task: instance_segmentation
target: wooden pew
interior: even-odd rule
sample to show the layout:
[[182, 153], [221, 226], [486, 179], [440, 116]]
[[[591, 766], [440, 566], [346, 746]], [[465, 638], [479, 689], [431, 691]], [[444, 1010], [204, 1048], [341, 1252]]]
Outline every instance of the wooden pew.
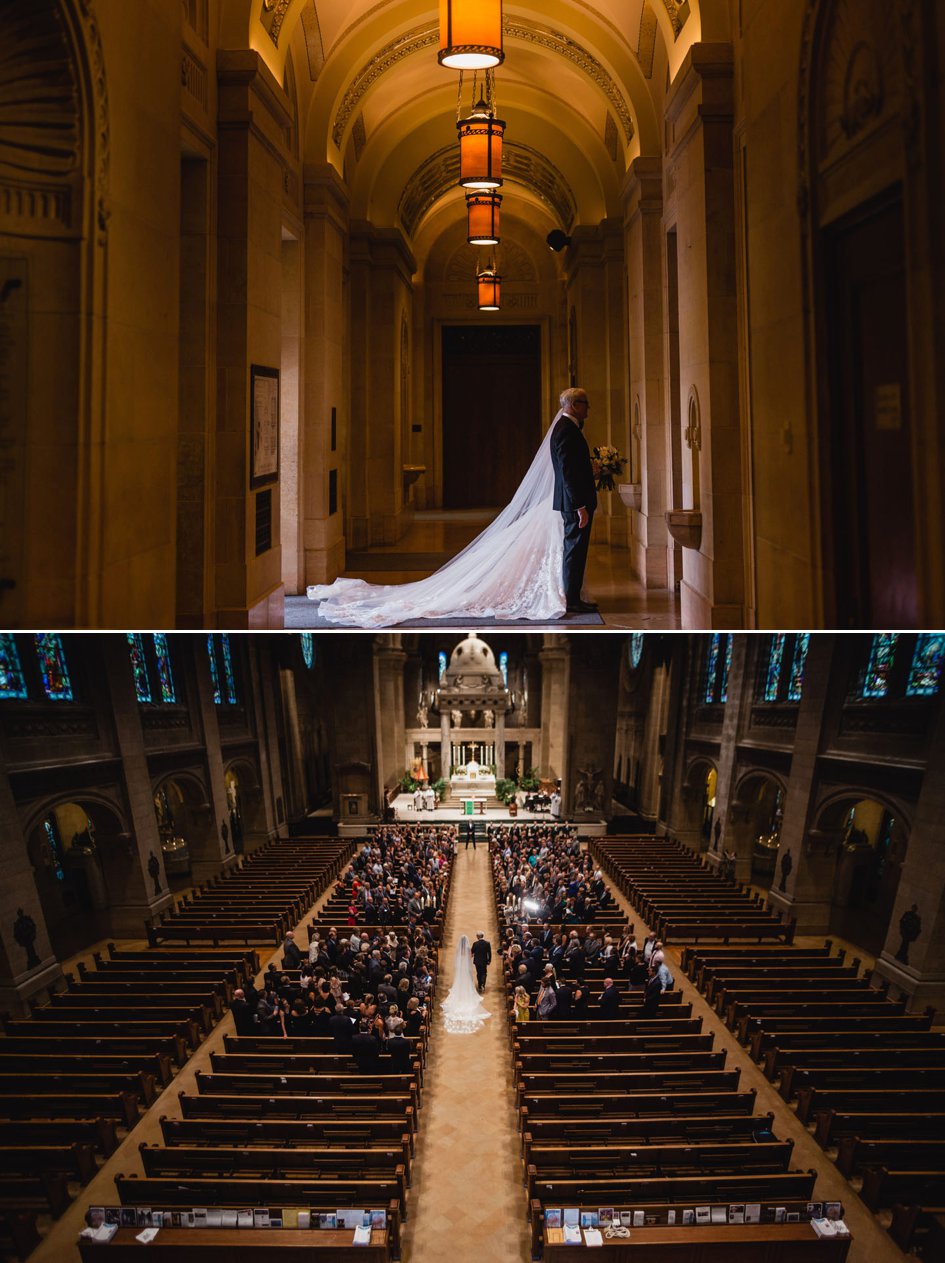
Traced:
[[345, 1096], [328, 1098], [311, 1096], [221, 1095], [190, 1096], [184, 1093], [178, 1095], [183, 1118], [216, 1118], [255, 1119], [274, 1118], [304, 1121], [327, 1118], [340, 1122], [362, 1122], [366, 1119], [394, 1119], [405, 1121], [411, 1133], [417, 1131], [417, 1119], [411, 1094], [407, 1091], [400, 1093], [382, 1093], [351, 1097]]

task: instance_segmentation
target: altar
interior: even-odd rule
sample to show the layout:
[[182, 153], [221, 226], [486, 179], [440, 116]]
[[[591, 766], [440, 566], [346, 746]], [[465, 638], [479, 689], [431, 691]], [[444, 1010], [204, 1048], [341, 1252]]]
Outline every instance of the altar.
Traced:
[[495, 793], [496, 777], [492, 771], [492, 765], [483, 766], [474, 758], [457, 767], [450, 779], [452, 792], [456, 797], [474, 799], [480, 797], [487, 798]]

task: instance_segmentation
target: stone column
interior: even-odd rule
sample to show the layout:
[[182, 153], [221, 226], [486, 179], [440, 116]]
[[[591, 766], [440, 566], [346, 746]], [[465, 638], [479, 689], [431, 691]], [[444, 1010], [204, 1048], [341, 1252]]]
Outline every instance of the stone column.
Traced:
[[400, 370], [402, 322], [409, 323], [412, 300], [412, 277], [417, 265], [399, 229], [378, 229], [363, 221], [351, 226], [351, 357], [358, 369], [351, 376], [351, 460], [348, 477], [348, 545], [355, 548], [396, 542], [405, 533], [413, 519], [413, 509], [405, 497], [403, 469], [406, 451]]
[[[737, 770], [738, 736], [742, 729], [742, 709], [751, 704], [751, 684], [746, 667], [746, 660], [749, 637], [735, 636], [720, 741], [719, 762], [717, 780], [715, 818], [723, 821], [719, 852], [711, 850], [706, 855], [710, 863], [720, 863], [722, 847], [732, 851], [735, 839], [733, 833], [731, 807]], [[751, 870], [751, 840], [736, 845], [736, 878], [741, 881], [749, 881]]]
[[[347, 191], [332, 166], [305, 169], [304, 404], [301, 450], [302, 542], [306, 583], [331, 583], [344, 567], [345, 470], [349, 452], [357, 459], [359, 454], [348, 442], [349, 415], [345, 387], [345, 334], [348, 323], [345, 297], [345, 261], [348, 219]], [[330, 488], [334, 471], [336, 501], [332, 512]]]
[[649, 699], [643, 730], [642, 749], [640, 753], [640, 771], [637, 788], [637, 810], [644, 819], [655, 821], [658, 817], [662, 766], [661, 768], [660, 738], [663, 727], [662, 720], [667, 703], [670, 679], [670, 674], [666, 663], [660, 663], [652, 669]]
[[625, 471], [627, 483], [640, 484], [641, 508], [629, 510], [631, 567], [647, 588], [664, 588], [670, 585], [667, 557], [672, 542], [668, 536], [665, 514], [671, 503], [671, 486], [665, 435], [664, 360], [663, 336], [664, 300], [662, 269], [662, 167], [660, 159], [639, 157], [632, 163], [624, 186], [626, 271], [628, 282], [628, 312], [630, 347], [630, 445], [627, 455], [631, 459]]
[[249, 678], [252, 685], [255, 717], [256, 753], [260, 772], [266, 840], [274, 838], [285, 821], [285, 810], [281, 753], [275, 697], [271, 682], [278, 669], [264, 637], [258, 648], [247, 653]]
[[445, 707], [441, 711], [440, 720], [441, 775], [449, 782], [451, 771], [451, 740], [449, 708]]
[[834, 650], [833, 637], [812, 635], [805, 665], [803, 689], [795, 731], [790, 779], [785, 800], [777, 864], [768, 899], [770, 905], [797, 919], [797, 932], [803, 934], [829, 934], [836, 860], [819, 855], [810, 838], [810, 809], [817, 776], [817, 757], [823, 746], [824, 726]]
[[[595, 228], [577, 228], [572, 235], [572, 244], [566, 257], [569, 318], [573, 309], [576, 346], [572, 346], [572, 370], [577, 384], [587, 390], [591, 405], [584, 433], [590, 448], [607, 444], [616, 447], [625, 457], [628, 453], [626, 352], [627, 346], [624, 288], [624, 255], [622, 226], [615, 220], [604, 220]], [[600, 494], [593, 527], [593, 540], [623, 546], [627, 544], [627, 518], [617, 492]]]
[[219, 848], [219, 859], [211, 855], [203, 862], [194, 861], [193, 874], [196, 883], [217, 876], [221, 866], [225, 868], [238, 861], [231, 831], [224, 776], [224, 764], [218, 720], [217, 707], [213, 699], [212, 682], [205, 638], [201, 636], [188, 639], [187, 644], [191, 648], [196, 688], [196, 710], [203, 737], [205, 762], [204, 769], [209, 789], [209, 799], [214, 819], [217, 823], [216, 832]]
[[[215, 627], [261, 629], [284, 626], [279, 482], [251, 489], [251, 365], [279, 370], [282, 350], [282, 258], [283, 182], [288, 160], [284, 145], [291, 118], [286, 95], [255, 51], [219, 51], [218, 195], [217, 410], [215, 541]], [[271, 498], [271, 547], [256, 555], [256, 519], [262, 508], [261, 496]]]
[[27, 1000], [39, 992], [54, 986], [61, 976], [61, 968], [53, 953], [14, 797], [7, 773], [2, 749], [0, 749], [0, 835], [4, 839], [0, 851], [0, 1009], [21, 1015], [27, 1011]]
[[143, 936], [143, 924], [173, 904], [167, 883], [154, 805], [152, 780], [146, 755], [141, 717], [127, 655], [104, 639], [101, 645], [102, 666], [121, 765], [121, 772], [131, 833], [124, 842], [129, 852], [122, 885], [110, 884], [109, 920], [111, 933], [116, 936], [138, 938]]
[[[670, 505], [673, 510], [701, 513], [701, 535], [693, 518], [687, 520], [699, 542], [687, 533], [682, 560], [681, 607], [683, 626], [741, 628], [745, 623], [746, 573], [742, 464], [744, 459], [740, 422], [736, 325], [733, 124], [733, 53], [727, 44], [693, 44], [669, 92], [665, 108], [666, 142], [664, 228], [677, 242], [678, 284], [667, 300], [667, 365], [672, 387], [678, 386], [678, 429], [673, 430], [675, 407], [667, 400], [667, 462], [674, 442], [681, 462], [680, 502]], [[679, 360], [675, 369], [669, 330], [678, 324]]]
[[378, 638], [374, 652], [374, 674], [377, 760], [376, 769], [379, 801], [383, 802], [386, 787], [400, 781], [404, 769], [399, 764], [404, 745], [405, 720], [404, 711], [404, 667], [408, 654], [400, 647], [401, 635], [394, 634]]
[[894, 908], [885, 944], [875, 970], [877, 976], [890, 982], [898, 991], [911, 997], [911, 1008], [919, 1009], [931, 1004], [941, 1013], [945, 1007], [945, 868], [942, 840], [942, 822], [945, 817], [945, 705], [940, 703], [929, 745], [928, 756]]
[[570, 806], [567, 795], [567, 740], [569, 716], [569, 687], [570, 649], [566, 637], [557, 633], [546, 633], [539, 655], [542, 669], [541, 730], [540, 752], [537, 762], [540, 775], [562, 780], [562, 813], [566, 814]]
[[504, 710], [496, 713], [496, 740], [495, 751], [496, 775], [497, 779], [505, 777], [506, 752], [505, 743], [506, 716]]

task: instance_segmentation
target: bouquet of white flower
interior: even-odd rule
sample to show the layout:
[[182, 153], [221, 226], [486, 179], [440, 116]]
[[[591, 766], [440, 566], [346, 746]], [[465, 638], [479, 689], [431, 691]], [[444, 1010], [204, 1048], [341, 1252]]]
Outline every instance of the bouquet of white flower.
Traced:
[[593, 455], [598, 465], [596, 484], [598, 491], [613, 491], [615, 486], [614, 479], [620, 475], [623, 467], [626, 463], [626, 458], [621, 457], [617, 449], [608, 445], [593, 448]]

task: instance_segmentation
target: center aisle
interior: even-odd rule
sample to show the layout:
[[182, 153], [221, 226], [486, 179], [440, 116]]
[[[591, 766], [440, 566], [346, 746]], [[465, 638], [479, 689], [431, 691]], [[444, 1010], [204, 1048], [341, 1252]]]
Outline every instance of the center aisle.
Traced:
[[[530, 1257], [518, 1132], [515, 1120], [508, 1031], [500, 963], [495, 955], [489, 969], [484, 1001], [492, 1016], [477, 1034], [447, 1034], [440, 1013], [435, 1016], [429, 1049], [418, 1148], [403, 1236], [404, 1263], [445, 1260], [455, 1263], [526, 1261]], [[449, 909], [441, 951], [437, 996], [442, 1003], [452, 986], [456, 945], [463, 932], [473, 941], [478, 930], [484, 931], [496, 953], [498, 941], [488, 850], [483, 840], [475, 851], [461, 847], [455, 863]]]

